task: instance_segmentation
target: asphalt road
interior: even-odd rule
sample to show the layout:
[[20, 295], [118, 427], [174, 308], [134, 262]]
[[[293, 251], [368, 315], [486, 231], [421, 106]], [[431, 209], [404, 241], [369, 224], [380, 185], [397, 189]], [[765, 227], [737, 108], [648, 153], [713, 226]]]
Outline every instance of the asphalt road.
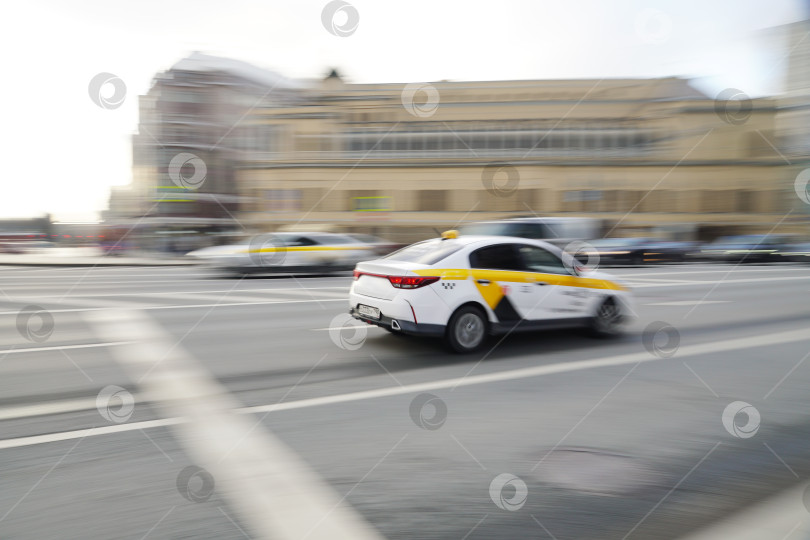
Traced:
[[0, 539], [215, 538], [549, 538], [562, 539], [680, 538], [737, 515], [780, 493], [800, 493], [778, 507], [788, 514], [777, 527], [764, 518], [746, 527], [756, 538], [810, 538], [810, 494], [803, 489], [810, 475], [810, 302], [810, 266], [671, 266], [612, 269], [635, 290], [637, 318], [622, 338], [602, 342], [573, 331], [514, 335], [492, 341], [482, 353], [470, 356], [449, 355], [438, 342], [391, 335], [375, 327], [344, 328], [349, 277], [221, 278], [201, 268], [0, 268]]

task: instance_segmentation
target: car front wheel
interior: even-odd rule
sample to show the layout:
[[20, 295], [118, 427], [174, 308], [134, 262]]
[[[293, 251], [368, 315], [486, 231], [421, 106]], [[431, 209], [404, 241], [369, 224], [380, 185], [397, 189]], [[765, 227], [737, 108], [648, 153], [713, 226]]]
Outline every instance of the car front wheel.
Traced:
[[471, 306], [465, 306], [456, 311], [451, 318], [446, 329], [445, 340], [450, 349], [458, 353], [470, 353], [479, 349], [484, 342], [487, 334], [487, 323], [485, 314], [478, 308]]
[[608, 338], [618, 336], [621, 332], [621, 324], [623, 319], [620, 307], [615, 299], [611, 298], [607, 298], [599, 306], [592, 320], [591, 327], [592, 334], [597, 337], [604, 338]]

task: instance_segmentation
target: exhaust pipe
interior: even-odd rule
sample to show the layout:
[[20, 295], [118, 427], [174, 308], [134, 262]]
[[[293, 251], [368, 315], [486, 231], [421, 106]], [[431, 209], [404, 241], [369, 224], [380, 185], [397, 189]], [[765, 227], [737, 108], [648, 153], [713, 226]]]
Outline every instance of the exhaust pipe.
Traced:
[[400, 325], [397, 320], [393, 320], [392, 319], [391, 324], [392, 329], [399, 331], [401, 329]]

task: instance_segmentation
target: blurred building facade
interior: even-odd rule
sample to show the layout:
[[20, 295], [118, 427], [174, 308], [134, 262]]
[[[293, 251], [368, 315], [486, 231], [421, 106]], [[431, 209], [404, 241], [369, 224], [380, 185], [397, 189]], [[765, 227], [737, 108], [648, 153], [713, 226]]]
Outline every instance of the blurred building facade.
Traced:
[[[443, 82], [427, 84], [346, 84], [335, 71], [322, 81], [299, 83], [228, 60], [195, 54], [157, 77], [148, 95], [141, 98], [141, 125], [134, 141], [134, 187], [143, 203], [141, 215], [235, 222], [250, 232], [331, 224], [343, 230], [371, 232], [403, 241], [417, 240], [464, 222], [513, 216], [584, 216], [602, 219], [612, 235], [662, 234], [703, 239], [726, 234], [795, 230], [802, 226], [783, 217], [794, 202], [793, 176], [777, 146], [776, 101], [767, 99], [723, 103], [704, 95], [679, 78], [548, 81]], [[195, 154], [207, 165], [208, 177], [197, 190], [182, 189], [170, 179], [170, 162], [179, 153]]]
[[266, 143], [258, 132], [248, 134], [240, 124], [253, 108], [284, 106], [297, 100], [297, 84], [274, 73], [238, 61], [195, 53], [155, 77], [149, 92], [139, 100], [140, 119], [137, 133], [133, 138], [133, 181], [131, 187], [115, 189], [111, 194], [108, 220], [136, 219], [139, 223], [173, 224], [179, 227], [209, 225], [221, 228], [238, 228], [239, 191], [235, 172], [243, 151], [254, 146], [263, 147]]
[[[795, 181], [794, 215], [810, 223], [810, 187], [804, 179], [810, 177], [810, 18], [778, 28], [783, 35], [787, 52], [787, 66], [784, 92], [779, 98], [778, 126], [781, 139], [780, 147], [784, 153]], [[810, 17], [810, 3], [806, 14]]]
[[779, 30], [783, 33], [788, 51], [786, 60], [787, 66], [785, 81], [785, 92], [780, 98], [780, 104], [779, 125], [782, 142], [781, 148], [789, 155], [800, 157], [810, 157], [810, 20], [804, 20], [783, 26]]
[[788, 177], [775, 143], [775, 104], [771, 99], [721, 105], [679, 79], [467, 82], [443, 82], [417, 88], [400, 85], [346, 85], [333, 73], [305, 107], [255, 110], [249, 122], [283, 134], [276, 144], [247, 157], [238, 174], [240, 191], [249, 201], [240, 218], [257, 227], [274, 227], [301, 221], [338, 223], [350, 228], [374, 228], [383, 235], [409, 231], [422, 235], [466, 221], [522, 215], [600, 217], [613, 234], [661, 233], [702, 238], [737, 232], [768, 232], [785, 213], [790, 202], [786, 188]]

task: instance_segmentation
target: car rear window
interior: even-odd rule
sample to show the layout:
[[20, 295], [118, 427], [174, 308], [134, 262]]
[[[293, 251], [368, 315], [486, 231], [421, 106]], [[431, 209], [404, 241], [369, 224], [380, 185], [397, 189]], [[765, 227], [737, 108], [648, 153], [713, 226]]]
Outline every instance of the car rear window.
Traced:
[[387, 260], [409, 262], [431, 265], [438, 262], [450, 255], [462, 249], [463, 245], [451, 240], [432, 239], [411, 245], [397, 251], [383, 258]]
[[497, 244], [478, 249], [470, 254], [469, 260], [472, 268], [520, 271], [524, 269], [524, 264], [515, 248], [515, 244]]

